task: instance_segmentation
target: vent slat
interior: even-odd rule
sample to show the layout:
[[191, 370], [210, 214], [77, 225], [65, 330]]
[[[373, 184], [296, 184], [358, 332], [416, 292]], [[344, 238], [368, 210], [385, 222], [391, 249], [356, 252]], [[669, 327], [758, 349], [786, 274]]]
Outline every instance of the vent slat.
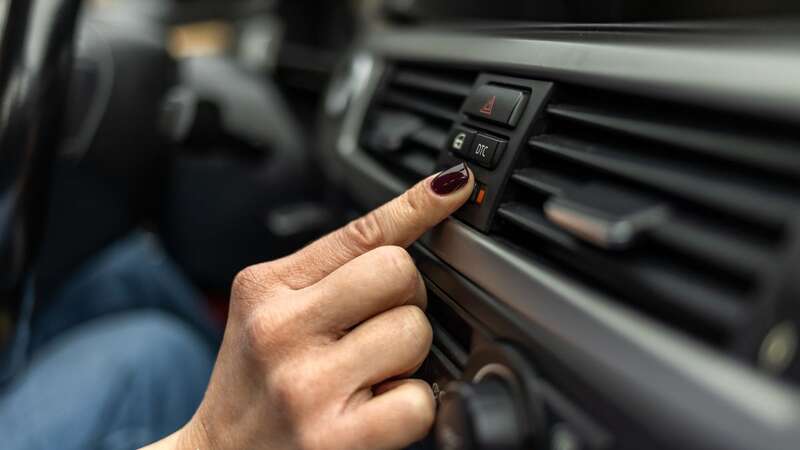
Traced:
[[554, 135], [541, 135], [531, 139], [529, 143], [533, 148], [647, 186], [651, 186], [661, 191], [686, 198], [705, 206], [715, 208], [750, 219], [755, 219], [764, 224], [777, 228], [784, 224], [793, 206], [792, 202], [776, 192], [766, 192], [760, 189], [745, 187], [741, 180], [733, 179], [727, 180], [723, 175], [713, 177], [708, 174], [694, 174], [693, 168], [615, 150], [607, 146], [583, 142], [575, 139]]
[[[746, 307], [742, 302], [731, 301], [731, 293], [719, 286], [679, 270], [678, 266], [668, 260], [653, 259], [646, 257], [634, 257], [630, 259], [619, 259], [582, 245], [568, 234], [548, 222], [543, 215], [528, 205], [517, 203], [507, 203], [498, 208], [498, 215], [518, 227], [563, 248], [567, 252], [549, 252], [563, 263], [574, 266], [580, 270], [621, 290], [635, 289], [641, 292], [631, 301], [642, 302], [648, 308], [672, 308], [723, 329], [729, 329], [740, 324], [746, 312]], [[536, 246], [525, 245], [537, 253]]]
[[407, 69], [398, 71], [393, 79], [393, 83], [399, 85], [412, 88], [464, 98], [468, 96], [472, 88], [471, 84], [465, 83], [455, 80]]
[[512, 176], [512, 180], [516, 181], [527, 188], [551, 195], [558, 195], [570, 188], [575, 186], [576, 183], [566, 177], [537, 168], [525, 168], [515, 172]]
[[423, 115], [433, 118], [449, 122], [453, 122], [457, 119], [458, 111], [446, 108], [424, 99], [411, 97], [398, 93], [392, 92], [388, 92], [384, 94], [383, 98], [386, 103], [397, 107], [404, 108]]
[[577, 240], [567, 233], [558, 227], [554, 225], [534, 209], [526, 205], [518, 203], [509, 203], [501, 206], [497, 212], [498, 215], [524, 230], [557, 243], [565, 247], [573, 247], [577, 244]]
[[636, 301], [645, 302], [656, 300], [666, 308], [679, 308], [683, 310], [694, 318], [699, 319], [710, 325], [726, 331], [733, 330], [742, 325], [749, 309], [743, 304], [732, 300], [731, 294], [713, 288], [706, 284], [693, 282], [682, 273], [677, 273], [668, 267], [657, 262], [644, 261], [632, 264], [621, 269], [621, 271], [630, 273], [658, 295], [650, 298], [640, 298]]
[[445, 66], [433, 66], [399, 63], [386, 72], [386, 76], [374, 96], [364, 123], [359, 141], [363, 150], [403, 182], [409, 185], [433, 173], [440, 155], [445, 149], [450, 128], [458, 118], [461, 105], [470, 91], [478, 73]]
[[438, 152], [441, 148], [444, 148], [447, 141], [447, 132], [438, 128], [427, 126], [408, 137], [411, 143], [421, 145]]
[[423, 152], [404, 152], [398, 156], [398, 163], [407, 170], [411, 172], [418, 178], [423, 178], [433, 173], [436, 165], [436, 158]]
[[663, 117], [652, 117], [646, 112], [636, 111], [636, 115], [612, 110], [566, 104], [548, 105], [547, 112], [551, 115], [563, 119], [662, 143], [678, 148], [686, 149], [709, 156], [754, 166], [791, 175], [795, 177], [800, 176], [800, 160], [797, 147], [782, 141], [762, 136], [736, 134], [714, 129], [704, 129]]
[[737, 237], [712, 228], [699, 226], [680, 219], [674, 219], [657, 228], [650, 232], [651, 238], [665, 247], [675, 249], [702, 260], [707, 263], [719, 266], [730, 272], [743, 277], [755, 278], [763, 269], [771, 264], [772, 258], [769, 252], [762, 248]]
[[[740, 276], [755, 277], [761, 269], [770, 263], [771, 259], [770, 253], [761, 246], [748, 242], [748, 238], [723, 229], [712, 224], [698, 224], [680, 217], [673, 217], [648, 233], [650, 238], [664, 247], [670, 248], [709, 263], [723, 266], [725, 270]], [[576, 188], [579, 183], [553, 171], [533, 168], [526, 168], [517, 171], [511, 176], [513, 181], [528, 189], [550, 196], [563, 194], [567, 190]]]
[[[494, 231], [498, 237], [561, 266], [566, 271], [663, 322], [730, 351], [756, 319], [773, 281], [769, 276], [784, 257], [784, 250], [800, 208], [800, 138], [789, 122], [771, 121], [753, 116], [576, 85], [559, 84], [528, 142], [529, 152], [521, 155], [501, 200]], [[630, 239], [625, 246], [605, 246], [594, 237], [613, 228]], [[646, 207], [637, 208], [631, 198], [649, 199], [663, 214], [651, 222]], [[574, 214], [554, 215], [554, 205]]]

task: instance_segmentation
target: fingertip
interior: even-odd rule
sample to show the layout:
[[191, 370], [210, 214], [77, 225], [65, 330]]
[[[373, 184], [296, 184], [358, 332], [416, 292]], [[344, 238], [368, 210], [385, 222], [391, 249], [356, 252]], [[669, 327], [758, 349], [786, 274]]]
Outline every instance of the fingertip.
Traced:
[[414, 418], [417, 422], [420, 432], [426, 431], [433, 423], [435, 418], [436, 402], [431, 386], [426, 382], [420, 379], [401, 379], [383, 383], [375, 392], [376, 396], [391, 394], [398, 401], [401, 399], [408, 416]]
[[350, 416], [356, 425], [354, 434], [360, 444], [365, 448], [404, 448], [425, 437], [429, 432], [434, 422], [436, 404], [430, 386], [422, 380], [412, 379], [405, 379], [387, 382], [385, 387], [381, 388], [381, 392], [362, 405]]
[[413, 411], [412, 415], [417, 418], [420, 433], [424, 436], [433, 424], [435, 419], [436, 403], [433, 392], [429, 384], [423, 380], [415, 379], [410, 379], [406, 381], [406, 387], [409, 391], [408, 396], [409, 408]]
[[461, 162], [439, 173], [432, 178], [428, 184], [431, 191], [436, 195], [442, 197], [446, 197], [456, 193], [464, 191], [469, 192], [468, 188], [474, 184], [474, 177], [466, 162]]

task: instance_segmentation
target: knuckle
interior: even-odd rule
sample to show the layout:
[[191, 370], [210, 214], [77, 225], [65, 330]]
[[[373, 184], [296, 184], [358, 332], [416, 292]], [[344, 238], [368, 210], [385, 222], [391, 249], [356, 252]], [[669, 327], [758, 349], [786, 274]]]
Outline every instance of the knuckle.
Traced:
[[247, 300], [257, 296], [264, 291], [266, 278], [258, 266], [249, 266], [237, 273], [232, 283], [231, 294], [232, 299], [238, 299]]
[[271, 355], [273, 350], [280, 347], [288, 330], [288, 325], [281, 315], [269, 314], [263, 311], [256, 311], [247, 321], [244, 329], [246, 342], [250, 350], [256, 355]]
[[266, 348], [271, 347], [274, 339], [274, 330], [269, 321], [265, 319], [262, 315], [258, 314], [253, 317], [246, 323], [245, 330], [245, 336], [248, 348], [252, 350], [257, 354], [261, 353]]
[[412, 386], [415, 388], [410, 390], [408, 400], [409, 415], [415, 422], [417, 431], [423, 434], [432, 426], [435, 419], [435, 402], [430, 388], [423, 382], [415, 382]]
[[409, 253], [401, 247], [393, 246], [387, 246], [379, 249], [381, 253], [381, 267], [389, 271], [390, 279], [400, 295], [405, 299], [416, 293], [417, 287], [419, 280], [418, 272], [414, 262]]
[[403, 306], [398, 308], [398, 322], [406, 337], [412, 342], [415, 347], [425, 351], [430, 347], [432, 340], [432, 327], [425, 314], [420, 308], [414, 305]]
[[403, 196], [404, 202], [411, 214], [416, 213], [423, 212], [428, 210], [429, 202], [430, 198], [425, 187], [421, 183], [406, 192]]
[[381, 226], [380, 221], [375, 213], [371, 212], [349, 223], [344, 229], [344, 238], [348, 244], [353, 245], [360, 251], [365, 251], [377, 247], [384, 241], [385, 233]]

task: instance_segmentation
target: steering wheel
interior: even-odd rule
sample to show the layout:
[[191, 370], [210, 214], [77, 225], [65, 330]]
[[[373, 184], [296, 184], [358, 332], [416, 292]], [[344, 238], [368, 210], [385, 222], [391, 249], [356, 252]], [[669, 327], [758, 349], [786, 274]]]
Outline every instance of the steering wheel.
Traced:
[[76, 26], [82, 0], [0, 0], [0, 28], [3, 32], [0, 47], [0, 344], [8, 337], [10, 328], [19, 312], [26, 283], [29, 278], [33, 259], [42, 236], [49, 187], [50, 169], [60, 141], [61, 121], [64, 113], [68, 83], [72, 65]]

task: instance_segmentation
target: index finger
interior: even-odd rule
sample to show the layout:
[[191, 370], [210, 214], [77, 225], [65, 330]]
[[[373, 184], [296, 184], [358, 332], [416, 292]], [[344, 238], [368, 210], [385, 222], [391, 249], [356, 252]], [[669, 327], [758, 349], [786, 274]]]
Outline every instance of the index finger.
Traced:
[[316, 241], [297, 252], [272, 263], [272, 267], [283, 282], [293, 289], [300, 289], [314, 284], [342, 265], [354, 258], [381, 246], [392, 245], [407, 247], [424, 233], [454, 212], [468, 200], [474, 185], [474, 177], [464, 162], [421, 181], [399, 196], [378, 208]]

